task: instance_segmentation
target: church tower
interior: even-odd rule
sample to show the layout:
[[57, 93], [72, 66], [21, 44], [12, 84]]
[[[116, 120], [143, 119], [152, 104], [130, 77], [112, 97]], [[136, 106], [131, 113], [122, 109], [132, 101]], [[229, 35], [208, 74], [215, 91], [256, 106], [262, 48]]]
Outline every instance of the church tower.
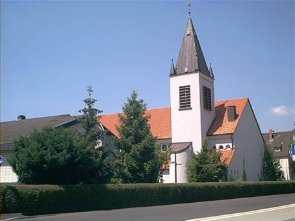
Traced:
[[212, 68], [208, 68], [191, 18], [189, 17], [177, 61], [176, 66], [175, 67], [172, 60], [170, 72], [170, 93], [171, 107], [172, 139], [172, 143], [176, 143], [191, 142], [193, 151], [196, 153], [200, 151], [205, 141], [207, 132], [211, 124], [215, 117], [214, 96], [214, 78]]

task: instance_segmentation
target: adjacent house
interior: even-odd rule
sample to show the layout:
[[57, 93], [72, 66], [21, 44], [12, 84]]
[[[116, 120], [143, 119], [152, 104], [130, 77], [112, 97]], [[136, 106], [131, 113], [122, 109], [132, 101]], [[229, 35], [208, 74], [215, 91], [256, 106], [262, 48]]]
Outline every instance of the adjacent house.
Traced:
[[14, 140], [15, 140], [22, 136], [23, 137], [28, 136], [35, 130], [40, 130], [47, 126], [57, 127], [72, 128], [78, 131], [83, 131], [82, 126], [79, 122], [75, 117], [69, 115], [65, 115], [53, 116], [37, 118], [27, 119], [24, 115], [20, 115], [17, 120], [13, 121], [3, 122], [0, 123], [0, 154], [2, 162], [0, 168], [0, 183], [8, 183], [17, 182], [18, 178], [16, 174], [13, 172], [12, 167], [8, 164], [7, 160], [13, 151], [14, 147]]
[[279, 160], [281, 167], [282, 172], [283, 170], [284, 178], [287, 180], [294, 180], [295, 178], [295, 161], [292, 161], [292, 159], [289, 153], [290, 148], [290, 144], [293, 143], [293, 135], [291, 131], [277, 132], [271, 129], [270, 128], [268, 133], [263, 133], [263, 135], [266, 145], [267, 143], [272, 150], [275, 158], [275, 159]]

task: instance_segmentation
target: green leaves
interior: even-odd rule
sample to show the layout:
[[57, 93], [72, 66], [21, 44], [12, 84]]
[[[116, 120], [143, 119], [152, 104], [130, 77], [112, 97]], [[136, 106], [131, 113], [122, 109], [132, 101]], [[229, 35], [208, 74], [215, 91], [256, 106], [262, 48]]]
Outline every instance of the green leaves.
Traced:
[[123, 108], [124, 113], [119, 116], [121, 123], [119, 127], [117, 127], [120, 137], [116, 142], [119, 152], [117, 158], [117, 165], [116, 178], [119, 182], [128, 183], [148, 183], [157, 182], [159, 171], [159, 160], [156, 151], [155, 139], [150, 132], [150, 127], [148, 123], [150, 117], [145, 115], [146, 105], [142, 99], [138, 99], [137, 93], [133, 90], [131, 96], [125, 104]]
[[284, 180], [282, 170], [281, 172], [281, 167], [279, 161], [274, 159], [273, 153], [271, 149], [268, 145], [265, 145], [264, 147], [264, 151], [263, 170], [263, 179], [266, 181], [275, 181]]
[[209, 150], [207, 146], [208, 146], [207, 142], [206, 141], [200, 153], [196, 154], [194, 154], [188, 164], [187, 172], [188, 174], [188, 178], [189, 182], [216, 182], [223, 179], [225, 174], [226, 168], [226, 164], [220, 161], [220, 153], [213, 151]]
[[94, 158], [91, 150], [87, 148], [87, 142], [81, 135], [67, 129], [46, 127], [40, 131], [35, 131], [28, 137], [22, 137], [18, 140], [15, 141], [15, 150], [9, 160], [14, 170], [19, 177], [19, 181], [23, 183], [34, 184], [72, 184], [81, 182], [86, 183], [92, 182], [92, 180], [95, 175], [95, 167], [97, 170], [97, 164]]

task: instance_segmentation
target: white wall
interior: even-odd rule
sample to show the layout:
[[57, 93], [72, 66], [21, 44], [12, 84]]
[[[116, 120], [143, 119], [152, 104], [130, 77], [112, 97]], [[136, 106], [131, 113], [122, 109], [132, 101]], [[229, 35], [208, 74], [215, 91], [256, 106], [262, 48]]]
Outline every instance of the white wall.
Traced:
[[227, 135], [220, 135], [212, 136], [208, 136], [207, 139], [209, 146], [209, 147], [211, 150], [214, 145], [216, 146], [220, 144], [226, 145], [224, 144], [230, 144], [232, 146], [233, 135], [229, 134], [225, 134]]
[[0, 183], [14, 183], [18, 181], [18, 177], [14, 172], [11, 166], [1, 166], [0, 169]]
[[[186, 183], [187, 181], [187, 174], [186, 172], [188, 160], [191, 158], [192, 150], [192, 148], [191, 147], [179, 153], [174, 154], [174, 153], [171, 154], [170, 159], [170, 166], [169, 168], [170, 178], [169, 182], [171, 183], [175, 183], [177, 181], [177, 183]], [[177, 180], [175, 178], [175, 166], [176, 168], [177, 170]], [[175, 161], [177, 164], [177, 166], [176, 166], [175, 165]]]
[[[171, 110], [171, 118], [172, 142], [192, 142], [193, 149], [195, 153], [200, 151], [204, 142], [206, 138], [206, 134], [213, 120], [215, 115], [214, 109], [214, 103], [212, 105], [212, 111], [208, 111], [203, 109], [202, 93], [202, 87], [203, 85], [211, 89], [212, 96], [213, 102], [214, 102], [214, 80], [207, 76], [203, 74], [197, 73], [177, 75], [170, 77], [170, 88]], [[179, 86], [185, 86], [190, 84], [191, 96], [191, 105], [192, 109], [188, 110], [179, 110]]]
[[8, 158], [11, 154], [9, 152], [5, 151], [6, 152], [2, 152], [1, 155], [3, 158], [3, 163], [1, 167], [0, 168], [0, 183], [13, 183], [18, 181], [18, 176], [14, 172], [12, 168], [7, 161]]
[[290, 176], [289, 165], [289, 159], [287, 158], [282, 158], [284, 159], [280, 159], [279, 162], [281, 166], [281, 170], [283, 171], [284, 176], [286, 180], [290, 180]]
[[251, 107], [249, 103], [247, 103], [245, 108], [242, 114], [241, 118], [234, 135], [233, 139], [233, 143], [236, 149], [235, 155], [229, 168], [228, 167], [228, 172], [235, 171], [239, 174], [239, 178], [241, 178], [243, 173], [243, 163], [246, 174], [247, 180], [252, 181], [258, 180], [261, 175], [262, 171], [263, 160], [264, 144], [259, 127], [256, 122], [255, 116], [253, 114]]

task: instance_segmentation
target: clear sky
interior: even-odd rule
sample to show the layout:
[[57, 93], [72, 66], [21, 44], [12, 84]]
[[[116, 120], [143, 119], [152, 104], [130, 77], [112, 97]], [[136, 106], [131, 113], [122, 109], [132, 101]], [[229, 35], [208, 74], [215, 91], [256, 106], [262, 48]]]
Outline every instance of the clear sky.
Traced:
[[[103, 110], [103, 114], [119, 112], [133, 88], [137, 90], [140, 97], [145, 100], [149, 108], [157, 108], [170, 106], [169, 87], [169, 71], [172, 57], [176, 61], [188, 18], [187, 1], [36, 1], [5, 1], [1, 2], [1, 121], [15, 120], [22, 113], [28, 118], [65, 114], [78, 115], [78, 110], [84, 107], [83, 99], [87, 97], [86, 89], [90, 84], [94, 90], [94, 98], [98, 99], [96, 107]], [[249, 97], [262, 132], [266, 132], [270, 127], [276, 131], [289, 130], [294, 128], [295, 103], [294, 98], [294, 55], [295, 47], [294, 32], [295, 10], [294, 1], [192, 1], [192, 17], [207, 63], [212, 63], [215, 76], [215, 100]]]

